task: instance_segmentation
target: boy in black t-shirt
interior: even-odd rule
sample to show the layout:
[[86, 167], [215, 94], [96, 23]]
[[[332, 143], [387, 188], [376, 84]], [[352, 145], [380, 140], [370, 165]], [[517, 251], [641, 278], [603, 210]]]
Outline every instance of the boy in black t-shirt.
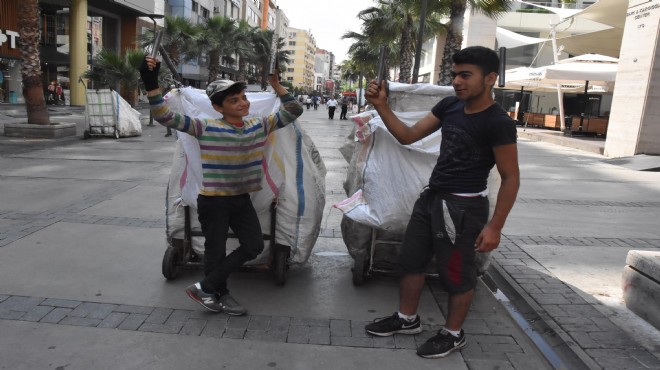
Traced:
[[[364, 328], [372, 335], [415, 334], [422, 331], [417, 309], [425, 279], [424, 269], [435, 253], [442, 283], [449, 295], [448, 310], [445, 326], [418, 349], [417, 354], [426, 358], [444, 357], [467, 344], [462, 327], [472, 301], [477, 280], [475, 254], [494, 250], [499, 245], [501, 231], [517, 196], [519, 180], [515, 124], [492, 98], [492, 89], [497, 77], [499, 58], [493, 50], [477, 46], [461, 50], [453, 56], [452, 81], [456, 96], [443, 99], [423, 118], [412, 126], [408, 126], [398, 119], [387, 104], [385, 82], [371, 81], [365, 95], [367, 101], [372, 104], [394, 137], [403, 145], [414, 143], [442, 127], [442, 138], [439, 157], [430, 177], [428, 188], [423, 191], [415, 204], [405, 235], [398, 263], [401, 274], [399, 310], [392, 316], [375, 320]], [[502, 179], [493, 216], [488, 221], [487, 177], [494, 164]]]

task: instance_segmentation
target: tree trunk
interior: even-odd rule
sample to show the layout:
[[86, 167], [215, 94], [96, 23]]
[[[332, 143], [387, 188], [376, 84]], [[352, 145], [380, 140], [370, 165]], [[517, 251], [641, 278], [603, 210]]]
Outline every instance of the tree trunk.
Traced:
[[400, 62], [399, 83], [410, 83], [413, 60], [414, 55], [412, 45], [412, 27], [413, 29], [412, 19], [408, 17], [405, 28], [402, 34], [401, 41]]
[[134, 108], [135, 108], [138, 102], [139, 95], [138, 94], [138, 90], [136, 89], [126, 89], [124, 86], [120, 87], [120, 96]]
[[451, 70], [453, 62], [452, 61], [453, 54], [461, 49], [463, 38], [462, 33], [463, 31], [464, 15], [466, 8], [466, 0], [455, 0], [452, 5], [450, 13], [450, 23], [446, 38], [442, 61], [441, 65], [441, 69], [439, 77], [440, 85], [448, 86], [452, 84]]
[[220, 52], [217, 50], [213, 50], [209, 52], [208, 80], [208, 84], [218, 79], [219, 72], [220, 56]]
[[268, 74], [268, 70], [267, 65], [262, 65], [260, 69], [261, 85], [261, 90], [265, 92], [268, 86], [268, 79], [267, 81]]
[[39, 43], [40, 39], [39, 24], [38, 20], [39, 14], [38, 0], [24, 0], [19, 3], [19, 17], [18, 21], [19, 31], [19, 48], [22, 58], [22, 65], [21, 72], [23, 84], [23, 95], [25, 100], [27, 113], [27, 124], [34, 124], [49, 125], [50, 121], [45, 102], [43, 84], [41, 78], [40, 53]]
[[245, 61], [246, 57], [239, 57], [238, 67], [238, 71], [236, 79], [238, 81], [247, 81], [246, 78], [246, 70], [247, 62]]

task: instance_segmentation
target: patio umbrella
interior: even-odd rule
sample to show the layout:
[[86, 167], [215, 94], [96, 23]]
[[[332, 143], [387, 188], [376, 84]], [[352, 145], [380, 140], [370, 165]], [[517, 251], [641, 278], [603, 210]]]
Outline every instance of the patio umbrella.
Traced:
[[[506, 83], [505, 88], [514, 89], [520, 88], [531, 91], [557, 91], [557, 85], [561, 92], [582, 92], [586, 95], [590, 92], [604, 92], [611, 91], [618, 67], [618, 59], [598, 54], [585, 54], [579, 56], [562, 60], [553, 65], [535, 68], [529, 67], [520, 67], [506, 71]], [[564, 128], [564, 122], [562, 118], [562, 131]], [[561, 98], [558, 104], [563, 105]]]
[[[557, 81], [557, 83], [584, 82], [584, 90], [585, 102], [587, 101], [589, 84], [597, 84], [609, 86], [616, 80], [616, 75], [618, 68], [618, 59], [611, 57], [598, 54], [586, 54], [562, 60], [555, 64], [545, 68], [544, 80], [549, 81]], [[582, 126], [585, 111], [582, 113], [580, 121], [580, 130]], [[563, 105], [563, 100], [558, 103]], [[588, 105], [585, 103], [585, 110]], [[564, 129], [562, 124], [562, 130]]]
[[598, 54], [587, 54], [562, 60], [556, 64], [545, 67], [545, 73], [544, 80], [579, 81], [594, 81], [609, 82], [615, 80], [618, 67], [618, 59]]

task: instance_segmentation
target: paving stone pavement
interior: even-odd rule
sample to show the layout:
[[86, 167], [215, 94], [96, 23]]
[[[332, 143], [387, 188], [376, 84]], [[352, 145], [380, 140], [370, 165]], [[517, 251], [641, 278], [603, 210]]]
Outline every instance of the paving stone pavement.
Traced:
[[[475, 301], [465, 325], [469, 345], [458, 354], [467, 369], [537, 369], [564, 368], [613, 369], [660, 369], [659, 348], [644, 344], [608, 314], [605, 305], [584, 297], [589, 294], [558, 278], [544, 261], [530, 252], [530, 247], [593, 248], [594, 252], [606, 250], [660, 249], [660, 236], [655, 229], [644, 226], [645, 212], [657, 213], [656, 189], [639, 190], [640, 196], [628, 196], [600, 191], [590, 194], [551, 193], [549, 185], [546, 191], [532, 191], [523, 188], [503, 236], [501, 245], [492, 255], [491, 268], [478, 288]], [[115, 331], [230, 340], [369, 350], [392, 350], [407, 356], [441, 326], [441, 320], [423, 316], [425, 331], [419, 335], [378, 338], [367, 336], [362, 329], [375, 312], [354, 319], [339, 315], [265, 314], [261, 311], [241, 318], [182, 308], [182, 304], [138, 305], [103, 299], [67, 299], [61, 294], [41, 296], [0, 291], [0, 322], [27, 322], [60, 327], [86, 327], [108, 333]], [[146, 178], [127, 178], [120, 181], [103, 179], [74, 179], [74, 183], [96, 183], [99, 191], [85, 193], [58, 206], [34, 211], [7, 209], [0, 204], [0, 258], [19, 242], [49, 230], [55, 225], [65, 222], [74, 230], [85, 225], [118, 226], [128, 227], [135, 232], [165, 229], [164, 215], [137, 217], [85, 213], [90, 209], [157, 180]], [[523, 185], [559, 178], [581, 177], [588, 169], [599, 168], [603, 158], [574, 151], [565, 152], [553, 145], [521, 139], [521, 152], [533, 158], [521, 156]], [[343, 199], [344, 194], [339, 181], [347, 165], [337, 151], [351, 127], [348, 121], [328, 123], [325, 111], [305, 111], [305, 128], [317, 145], [330, 171], [325, 197], [333, 201]], [[568, 229], [554, 221], [547, 226], [520, 226], [533, 215], [540, 215], [539, 208], [561, 220], [584, 210], [621, 213], [643, 212], [620, 226], [631, 231], [609, 233], [597, 228]], [[63, 150], [112, 143], [102, 139], [96, 142], [71, 139], [24, 141], [0, 138], [0, 159], [34, 162], [54, 153], [60, 155]], [[331, 201], [327, 201], [319, 239], [319, 245], [341, 245], [340, 214], [331, 210]], [[123, 150], [153, 150], [171, 141], [162, 138], [164, 128], [146, 128], [140, 140], [118, 140]], [[658, 178], [651, 174], [641, 174], [639, 179], [610, 176], [610, 172], [584, 178], [595, 186], [650, 186]], [[430, 278], [428, 288], [436, 306], [446, 316], [446, 295], [434, 280]], [[40, 179], [32, 175], [7, 175], [4, 169], [13, 169], [5, 160], [0, 176], [5, 181]], [[396, 290], [396, 279], [386, 276], [374, 276], [367, 284], [384, 284]], [[335, 267], [347, 269], [351, 262], [348, 256], [338, 256], [333, 262]], [[563, 162], [555, 167], [550, 157], [560, 153], [577, 163]], [[79, 111], [74, 110], [68, 118], [78, 124], [84, 130]], [[372, 310], [387, 314], [396, 308], [394, 299], [390, 305]], [[87, 166], [94, 163], [78, 159], [67, 162], [75, 166]], [[325, 268], [320, 256], [312, 256], [311, 264]], [[622, 170], [608, 165], [607, 170], [619, 174]], [[8, 122], [7, 116], [0, 111], [0, 122]], [[546, 169], [551, 175], [547, 176], [539, 169]]]

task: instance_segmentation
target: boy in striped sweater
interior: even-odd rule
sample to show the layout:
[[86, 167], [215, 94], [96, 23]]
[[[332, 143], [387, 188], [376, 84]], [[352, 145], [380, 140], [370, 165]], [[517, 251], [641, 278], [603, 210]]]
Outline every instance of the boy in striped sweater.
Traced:
[[[204, 279], [186, 288], [186, 293], [195, 301], [212, 312], [224, 312], [231, 315], [243, 315], [248, 312], [229, 294], [226, 278], [246, 262], [257, 257], [264, 247], [260, 223], [248, 193], [260, 190], [264, 144], [269, 133], [290, 124], [303, 113], [302, 107], [279, 82], [277, 69], [268, 79], [270, 84], [282, 101], [280, 110], [265, 117], [249, 116], [250, 103], [245, 94], [246, 83], [227, 80], [218, 80], [209, 84], [206, 90], [213, 107], [223, 117], [215, 119], [198, 119], [173, 111], [165, 104], [157, 80], [160, 63], [147, 55], [140, 69], [140, 73], [145, 86], [154, 119], [166, 127], [187, 133], [197, 138], [200, 145], [203, 179], [197, 202], [198, 216], [205, 239]], [[229, 226], [238, 237], [240, 246], [226, 256], [226, 244]]]

